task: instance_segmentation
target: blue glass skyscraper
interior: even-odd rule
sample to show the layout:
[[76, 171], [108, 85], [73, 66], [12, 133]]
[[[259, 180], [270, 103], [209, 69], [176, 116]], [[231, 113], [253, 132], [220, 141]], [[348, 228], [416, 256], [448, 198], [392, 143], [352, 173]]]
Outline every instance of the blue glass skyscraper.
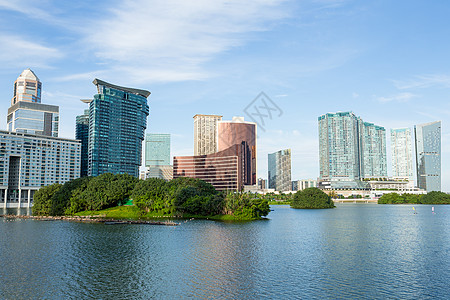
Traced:
[[115, 174], [127, 173], [136, 177], [138, 176], [141, 163], [142, 145], [147, 117], [149, 113], [149, 107], [147, 103], [147, 98], [150, 94], [149, 91], [118, 86], [96, 79], [92, 82], [97, 86], [98, 92], [90, 103], [89, 112], [89, 136], [88, 159], [88, 175], [93, 176], [97, 176], [109, 172]]
[[146, 146], [145, 149], [145, 167], [156, 166], [165, 166], [170, 165], [170, 134], [156, 134], [147, 134], [145, 141]]
[[441, 191], [441, 122], [439, 121], [414, 126], [415, 136], [416, 161], [417, 171], [417, 179], [418, 187], [427, 191], [427, 192], [434, 191]]

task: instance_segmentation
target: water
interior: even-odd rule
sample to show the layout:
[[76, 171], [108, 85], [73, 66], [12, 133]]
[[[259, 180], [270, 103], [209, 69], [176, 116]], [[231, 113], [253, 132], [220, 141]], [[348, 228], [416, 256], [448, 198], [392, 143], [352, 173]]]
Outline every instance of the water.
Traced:
[[381, 299], [448, 299], [450, 295], [450, 206], [435, 206], [436, 215], [431, 213], [431, 206], [416, 206], [417, 214], [413, 214], [412, 205], [395, 206], [368, 204], [342, 204], [332, 210], [295, 210], [285, 206], [274, 206], [269, 220], [241, 223], [226, 223], [198, 220], [191, 221], [175, 227], [137, 225], [117, 225], [113, 226], [57, 221], [11, 220], [0, 219], [0, 299], [42, 298], [51, 299], [80, 298], [113, 299], [166, 299], [189, 298], [250, 299], [260, 298], [281, 299], [334, 299], [338, 298]]

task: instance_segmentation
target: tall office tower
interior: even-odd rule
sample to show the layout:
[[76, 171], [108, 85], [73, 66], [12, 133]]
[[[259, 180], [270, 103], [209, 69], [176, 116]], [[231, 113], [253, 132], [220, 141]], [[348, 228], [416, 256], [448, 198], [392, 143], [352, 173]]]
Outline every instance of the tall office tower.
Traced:
[[392, 163], [392, 173], [393, 177], [408, 177], [411, 181], [413, 178], [412, 148], [411, 139], [411, 130], [408, 128], [399, 128], [397, 129], [391, 129], [391, 141]]
[[414, 126], [415, 134], [416, 167], [417, 169], [417, 179], [418, 187], [427, 191], [428, 192], [441, 190], [441, 121], [427, 123]]
[[318, 118], [319, 126], [319, 147], [320, 179], [334, 179], [357, 180], [361, 177], [360, 171], [359, 126], [361, 119], [351, 112], [339, 112], [335, 113], [328, 113]]
[[171, 180], [173, 177], [173, 169], [170, 163], [170, 134], [147, 134], [145, 141], [145, 164], [146, 170], [143, 177], [146, 178], [159, 178], [167, 180]]
[[59, 111], [59, 107], [53, 105], [41, 104], [41, 94], [42, 84], [32, 70], [26, 68], [20, 75], [14, 83], [14, 95], [11, 101], [11, 106], [8, 110], [7, 121], [7, 126], [9, 131], [49, 136], [58, 137]]
[[360, 143], [361, 155], [360, 162], [361, 164], [360, 169], [361, 177], [365, 178], [374, 177], [387, 177], [386, 141], [386, 133], [385, 128], [366, 122], [360, 122]]
[[194, 156], [211, 154], [217, 152], [217, 122], [222, 120], [222, 116], [216, 115], [207, 115], [197, 114], [193, 117], [194, 119]]
[[268, 155], [268, 178], [269, 188], [278, 191], [289, 191], [292, 189], [291, 174], [291, 152], [290, 148], [285, 150], [281, 150], [277, 152]]
[[[81, 141], [81, 170], [80, 177], [88, 176], [88, 149], [89, 143], [88, 145], [89, 139], [89, 109], [84, 110], [84, 114], [76, 117], [76, 127], [75, 138]], [[89, 99], [90, 100], [80, 100], [83, 102], [88, 104], [93, 100]]]
[[243, 183], [245, 185], [257, 185], [257, 162], [256, 123], [252, 122], [245, 122], [243, 117], [233, 117], [232, 121], [217, 121], [217, 147], [218, 151], [223, 151], [235, 145], [239, 145], [242, 149], [244, 162], [242, 171], [244, 176]]
[[88, 154], [89, 158], [88, 165], [89, 170], [87, 175], [96, 176], [109, 172], [114, 174], [125, 173], [138, 177], [139, 173], [139, 166], [141, 165], [142, 143], [146, 126], [146, 120], [149, 113], [149, 107], [147, 103], [147, 98], [150, 94], [149, 91], [131, 88], [123, 87], [111, 84], [95, 78], [93, 82], [97, 87], [98, 93], [89, 105], [89, 141]]

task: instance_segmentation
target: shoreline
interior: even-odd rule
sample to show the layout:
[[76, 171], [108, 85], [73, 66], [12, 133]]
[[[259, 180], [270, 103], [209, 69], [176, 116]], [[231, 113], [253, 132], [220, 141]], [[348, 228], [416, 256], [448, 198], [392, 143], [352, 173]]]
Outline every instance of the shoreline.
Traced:
[[42, 221], [66, 221], [88, 223], [103, 223], [107, 225], [129, 225], [133, 224], [138, 225], [153, 225], [172, 226], [176, 226], [180, 224], [172, 221], [157, 221], [135, 220], [128, 220], [109, 218], [104, 218], [106, 217], [101, 215], [93, 216], [37, 216], [15, 215], [7, 214], [5, 215], [0, 215], [0, 218], [11, 219], [28, 219]]

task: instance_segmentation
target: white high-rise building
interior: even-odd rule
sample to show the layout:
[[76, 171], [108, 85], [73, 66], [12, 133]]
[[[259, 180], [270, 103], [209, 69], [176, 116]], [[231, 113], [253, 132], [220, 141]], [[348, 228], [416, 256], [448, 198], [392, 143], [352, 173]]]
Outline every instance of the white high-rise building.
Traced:
[[408, 177], [410, 180], [413, 179], [413, 163], [412, 154], [411, 131], [409, 128], [399, 128], [397, 129], [391, 129], [391, 141], [392, 163], [392, 173], [393, 177]]
[[194, 119], [194, 156], [202, 155], [206, 155], [214, 153], [218, 151], [217, 134], [217, 122], [222, 120], [222, 116], [216, 115], [207, 115], [197, 114], [193, 117]]

